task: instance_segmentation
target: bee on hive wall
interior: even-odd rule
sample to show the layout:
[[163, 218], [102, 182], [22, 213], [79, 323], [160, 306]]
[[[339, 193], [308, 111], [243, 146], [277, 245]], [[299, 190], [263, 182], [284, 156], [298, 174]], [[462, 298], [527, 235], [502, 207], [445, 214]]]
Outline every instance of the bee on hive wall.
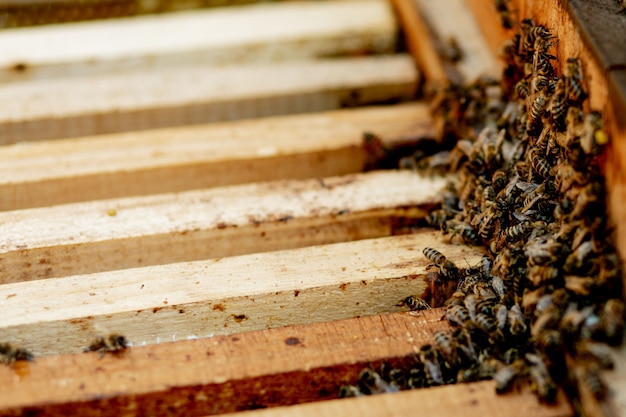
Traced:
[[11, 364], [17, 361], [33, 361], [34, 357], [29, 351], [23, 348], [18, 347], [10, 343], [0, 343], [0, 363], [5, 364]]
[[125, 350], [128, 346], [128, 342], [125, 336], [117, 333], [111, 333], [104, 336], [100, 336], [95, 339], [85, 350], [85, 352], [100, 352], [101, 358], [107, 352], [115, 353], [119, 353]]

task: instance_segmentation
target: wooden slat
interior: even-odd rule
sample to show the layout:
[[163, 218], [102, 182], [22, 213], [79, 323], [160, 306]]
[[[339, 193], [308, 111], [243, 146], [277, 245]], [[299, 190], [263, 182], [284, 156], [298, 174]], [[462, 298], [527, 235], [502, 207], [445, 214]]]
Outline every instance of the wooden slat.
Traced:
[[134, 345], [234, 333], [242, 331], [332, 320], [406, 310], [400, 303], [407, 295], [421, 295], [428, 285], [425, 280], [428, 261], [422, 254], [423, 247], [438, 247], [452, 259], [476, 265], [482, 255], [482, 249], [446, 243], [437, 238], [438, 233], [428, 230], [418, 234], [317, 246], [286, 251], [262, 253], [226, 258], [131, 269], [95, 274], [0, 285], [0, 314], [3, 318], [0, 330], [0, 340], [9, 340], [24, 346], [37, 355], [80, 352], [99, 331], [123, 332]]
[[106, 416], [161, 415], [172, 416], [214, 414], [254, 408], [298, 403], [336, 397], [340, 385], [354, 381], [362, 367], [386, 360], [400, 360], [431, 340], [432, 331], [447, 328], [447, 323], [440, 320], [442, 312], [434, 310], [430, 312], [392, 314], [242, 333], [232, 336], [225, 336], [132, 348], [120, 356], [107, 355], [101, 359], [97, 353], [37, 358], [34, 363], [18, 363], [12, 368], [0, 367], [3, 389], [0, 398], [0, 414], [5, 415], [20, 415], [24, 413], [40, 413], [51, 416], [64, 415]]
[[439, 45], [445, 49], [451, 37], [457, 41], [463, 53], [462, 59], [454, 65], [455, 69], [461, 77], [461, 82], [471, 83], [480, 76], [488, 76], [498, 79], [501, 73], [501, 67], [485, 40], [481, 35], [480, 26], [471, 13], [464, 0], [441, 0], [437, 1], [423, 0], [415, 0], [418, 10], [427, 23], [435, 39], [435, 45]]
[[409, 50], [419, 67], [424, 74], [426, 80], [434, 85], [442, 85], [447, 83], [450, 77], [440, 57], [435, 45], [434, 35], [431, 32], [425, 21], [421, 16], [415, 0], [391, 0], [399, 17], [407, 44]]
[[[427, 81], [435, 85], [443, 85], [450, 81], [461, 83], [470, 83], [483, 74], [499, 79], [500, 71], [500, 66], [480, 33], [479, 25], [470, 13], [464, 0], [446, 0], [442, 1], [414, 0], [391, 0], [397, 11], [404, 31], [409, 49], [419, 66]], [[464, 54], [460, 62], [454, 65], [448, 62], [442, 57], [441, 50], [445, 48], [451, 36], [456, 39]]]
[[262, 64], [247, 66], [223, 66], [219, 67], [189, 66], [172, 69], [160, 69], [127, 74], [72, 78], [3, 85], [0, 91], [0, 102], [12, 103], [0, 115], [0, 144], [6, 144], [21, 141], [38, 140], [99, 134], [274, 115], [330, 110], [344, 106], [407, 99], [413, 96], [418, 75], [409, 55], [397, 55], [275, 64]]
[[0, 82], [15, 81], [116, 72], [131, 69], [178, 67], [182, 65], [220, 65], [248, 62], [263, 62], [368, 53], [392, 53], [395, 47], [396, 37], [395, 20], [388, 2], [384, 0], [343, 0], [330, 2], [284, 2], [212, 9], [62, 25], [0, 31]]
[[558, 394], [556, 403], [551, 405], [540, 404], [526, 386], [518, 392], [501, 395], [496, 394], [493, 381], [487, 381], [469, 384], [459, 384], [407, 391], [397, 393], [319, 402], [251, 411], [244, 414], [227, 414], [223, 416], [233, 416], [259, 417], [271, 416], [282, 417], [314, 417], [323, 415], [332, 416], [389, 417], [403, 417], [412, 415], [477, 417], [505, 415], [511, 417], [563, 417], [575, 415], [562, 391]]
[[5, 212], [0, 213], [0, 221], [4, 238], [0, 248], [0, 281], [5, 283], [201, 259], [384, 236], [392, 233], [395, 219], [400, 217], [423, 218], [431, 207], [439, 201], [439, 195], [446, 183], [446, 178], [426, 178], [410, 172], [380, 171], [321, 179], [289, 180], [208, 189], [179, 193], [96, 201]]
[[475, 0], [465, 0], [466, 5], [471, 11], [474, 17], [475, 21], [482, 22], [479, 26], [483, 38], [495, 56], [500, 56], [504, 42], [512, 37], [516, 29], [519, 14], [517, 8], [510, 2], [508, 3], [510, 11], [507, 15], [510, 22], [513, 27], [506, 29], [502, 24], [502, 17], [498, 15], [493, 1]]
[[367, 131], [375, 133], [390, 145], [401, 141], [412, 142], [434, 135], [427, 106], [422, 103], [409, 104], [260, 119], [78, 138], [21, 143], [0, 148], [0, 210], [11, 210], [98, 199], [181, 191], [249, 182], [333, 176], [363, 171], [367, 156], [362, 147], [362, 134]]

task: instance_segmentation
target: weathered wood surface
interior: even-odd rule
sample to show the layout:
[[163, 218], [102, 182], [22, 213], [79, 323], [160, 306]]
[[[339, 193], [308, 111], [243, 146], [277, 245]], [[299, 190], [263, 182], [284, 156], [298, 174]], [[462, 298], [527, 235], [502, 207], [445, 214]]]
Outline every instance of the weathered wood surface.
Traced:
[[384, 236], [392, 234], [396, 218], [423, 219], [434, 204], [438, 203], [447, 180], [442, 177], [424, 177], [408, 171], [375, 171], [365, 174], [355, 174], [321, 179], [285, 180], [139, 197], [131, 197], [4, 212], [0, 213], [1, 228], [4, 239], [0, 246], [0, 282], [4, 283], [151, 265], [227, 256]]
[[87, 137], [30, 142], [0, 147], [0, 210], [11, 210], [98, 199], [181, 191], [202, 188], [281, 179], [297, 179], [341, 175], [362, 171], [368, 158], [362, 145], [363, 132], [374, 132], [389, 146], [399, 142], [412, 142], [434, 136], [428, 108], [423, 102], [401, 105], [353, 109], [302, 115], [286, 116]]
[[438, 1], [422, 0], [413, 0], [417, 5], [418, 11], [429, 27], [434, 37], [435, 45], [445, 64], [450, 65], [446, 60], [445, 51], [449, 48], [450, 40], [454, 39], [458, 44], [462, 53], [461, 59], [453, 65], [455, 71], [460, 77], [460, 83], [471, 83], [481, 76], [487, 76], [499, 79], [501, 72], [501, 67], [496, 57], [491, 51], [485, 40], [481, 35], [479, 24], [471, 13], [465, 0], [442, 0]]
[[10, 340], [31, 350], [37, 355], [80, 352], [98, 332], [122, 332], [135, 345], [235, 333], [244, 331], [332, 320], [407, 310], [400, 302], [409, 295], [421, 295], [427, 289], [426, 275], [429, 262], [422, 253], [424, 247], [438, 247], [450, 257], [474, 265], [480, 260], [483, 250], [441, 240], [437, 232], [427, 230], [416, 234], [325, 245], [290, 250], [131, 269], [37, 281], [0, 285], [0, 313], [3, 319], [0, 329], [0, 340]]
[[0, 145], [23, 141], [53, 139], [230, 120], [336, 109], [341, 107], [410, 99], [414, 95], [418, 76], [415, 66], [408, 55], [398, 55], [260, 64], [245, 66], [185, 66], [121, 74], [46, 80], [3, 85], [0, 91], [0, 102], [11, 103], [0, 115]]
[[205, 415], [336, 398], [340, 385], [354, 381], [363, 367], [387, 361], [411, 363], [410, 357], [422, 344], [430, 342], [433, 331], [447, 328], [447, 322], [441, 320], [442, 311], [433, 310], [428, 312], [391, 314], [241, 333], [231, 336], [224, 336], [130, 348], [120, 356], [108, 355], [100, 358], [98, 353], [65, 355], [38, 358], [32, 363], [18, 363], [11, 367], [0, 367], [3, 389], [0, 398], [0, 414], [7, 415], [38, 413], [53, 416], [70, 414], [87, 416], [152, 415]]
[[0, 31], [0, 82], [18, 81], [117, 72], [128, 70], [143, 70], [154, 67], [164, 68], [188, 65], [217, 65], [309, 59], [316, 57], [371, 53], [392, 53], [395, 48], [397, 29], [390, 5], [384, 0], [344, 0], [327, 2], [288, 2], [259, 4], [237, 7], [229, 7], [108, 20]]
[[[461, 384], [435, 387], [382, 395], [326, 401], [247, 412], [245, 417], [263, 417], [267, 416], [286, 417], [314, 417], [324, 415], [335, 416], [386, 417], [402, 417], [416, 415], [423, 415], [443, 417], [453, 417], [462, 416], [477, 417], [505, 415], [511, 417], [563, 417], [575, 415], [562, 391], [557, 397], [556, 403], [552, 405], [541, 405], [526, 386], [518, 392], [501, 395], [496, 394], [492, 380], [470, 384]], [[230, 417], [239, 416], [243, 414], [225, 414]]]
[[[498, 62], [480, 33], [479, 25], [463, 0], [430, 1], [426, 0], [392, 0], [398, 14], [408, 47], [428, 82], [434, 85], [444, 85], [451, 81], [461, 83], [470, 83], [480, 76], [490, 76], [498, 78], [500, 73]], [[453, 64], [445, 59], [445, 51], [448, 47], [451, 37], [457, 41], [463, 54], [462, 58], [458, 63]]]

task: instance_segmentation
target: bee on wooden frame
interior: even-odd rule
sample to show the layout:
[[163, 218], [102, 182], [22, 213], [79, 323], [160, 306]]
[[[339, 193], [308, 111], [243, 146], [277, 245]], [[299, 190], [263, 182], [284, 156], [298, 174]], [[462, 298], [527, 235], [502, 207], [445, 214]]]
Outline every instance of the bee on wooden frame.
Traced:
[[10, 343], [0, 343], [0, 363], [7, 364], [11, 364], [17, 361], [33, 361], [34, 357], [29, 351], [23, 348], [18, 347]]
[[117, 354], [123, 352], [128, 346], [128, 342], [125, 336], [115, 333], [111, 333], [105, 336], [100, 336], [93, 341], [85, 350], [85, 352], [100, 352], [100, 357], [103, 357], [106, 352], [109, 352]]

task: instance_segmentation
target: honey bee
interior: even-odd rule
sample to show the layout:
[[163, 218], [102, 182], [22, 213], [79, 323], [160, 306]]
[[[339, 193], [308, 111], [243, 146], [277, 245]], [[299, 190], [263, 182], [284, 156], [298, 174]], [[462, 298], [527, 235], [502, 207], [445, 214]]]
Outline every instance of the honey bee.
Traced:
[[445, 223], [445, 221], [449, 219], [449, 213], [444, 209], [440, 209], [432, 211], [427, 215], [426, 219], [429, 225], [433, 226], [440, 227]]
[[442, 331], [438, 331], [433, 334], [434, 341], [437, 351], [440, 353], [444, 360], [444, 362], [450, 369], [457, 367], [461, 364], [461, 359], [458, 354], [458, 349], [456, 345], [455, 341], [451, 333]]
[[512, 363], [501, 368], [493, 375], [493, 380], [495, 381], [497, 393], [504, 393], [512, 390], [516, 384], [527, 372], [524, 360], [518, 359]]
[[494, 5], [497, 12], [499, 16], [502, 27], [509, 29], [513, 28], [514, 19], [511, 11], [509, 7], [509, 0], [494, 0]]
[[409, 374], [407, 382], [407, 387], [410, 389], [422, 388], [428, 386], [428, 382], [425, 373], [423, 364], [419, 363], [417, 364], [419, 365], [414, 367], [409, 370]]
[[624, 333], [624, 319], [625, 307], [623, 302], [618, 299], [609, 299], [605, 304], [602, 310], [600, 321], [600, 325], [607, 343], [614, 346], [618, 346], [622, 341]]
[[606, 344], [592, 341], [587, 339], [577, 342], [575, 346], [576, 359], [585, 362], [594, 362], [602, 369], [614, 369], [614, 362], [612, 358], [610, 349]]
[[440, 273], [444, 278], [451, 279], [457, 279], [459, 272], [458, 267], [454, 263], [450, 261], [440, 252], [433, 248], [427, 247], [423, 249], [424, 256], [430, 261], [431, 261], [433, 265], [438, 267]]
[[444, 303], [444, 307], [451, 307], [457, 305], [463, 305], [464, 299], [466, 297], [466, 293], [461, 291], [456, 290]]
[[596, 363], [587, 363], [577, 367], [577, 372], [580, 383], [584, 384], [591, 394], [598, 400], [602, 400], [606, 397], [608, 390], [607, 386], [601, 375], [600, 370]]
[[558, 269], [554, 267], [546, 266], [542, 266], [536, 265], [529, 268], [527, 275], [527, 279], [532, 283], [535, 288], [541, 285], [552, 282], [558, 278], [560, 274]]
[[472, 322], [467, 308], [461, 305], [454, 305], [446, 309], [445, 317], [451, 325], [459, 327], [463, 327], [467, 323]]
[[558, 126], [562, 125], [568, 109], [566, 101], [567, 101], [567, 90], [564, 78], [560, 78], [556, 83], [555, 90], [550, 100], [549, 109], [554, 123]]
[[365, 395], [357, 387], [349, 385], [344, 385], [340, 387], [338, 397], [341, 398], [358, 397], [363, 396]]
[[552, 174], [552, 168], [549, 162], [544, 158], [538, 155], [533, 153], [533, 158], [532, 156], [531, 164], [535, 172], [541, 176], [541, 177], [546, 178]]
[[583, 78], [580, 66], [580, 61], [576, 58], [571, 58], [566, 61], [566, 64], [564, 70], [564, 76], [569, 100], [578, 106], [585, 99], [587, 95], [583, 86], [582, 83]]
[[474, 322], [476, 327], [486, 333], [491, 335], [492, 333], [496, 332], [497, 328], [497, 324], [495, 320], [491, 317], [483, 313], [478, 313]]
[[11, 364], [17, 361], [33, 361], [34, 357], [29, 351], [23, 348], [20, 348], [10, 343], [0, 343], [0, 363], [5, 364]]
[[567, 275], [564, 277], [565, 281], [565, 288], [577, 295], [582, 296], [586, 296], [590, 295], [591, 291], [595, 287], [596, 283], [594, 278], [586, 276], [581, 276]]
[[531, 89], [529, 83], [527, 79], [522, 79], [515, 84], [515, 92], [518, 98], [521, 99], [525, 99], [530, 96], [531, 92]]
[[549, 102], [546, 96], [542, 93], [537, 93], [532, 103], [529, 107], [528, 115], [527, 128], [528, 131], [533, 131], [536, 126], [541, 125], [541, 120], [547, 108]]
[[368, 394], [375, 394], [389, 392], [396, 392], [399, 390], [397, 388], [391, 385], [386, 381], [376, 372], [370, 368], [366, 368], [361, 371], [359, 376], [358, 383], [358, 387], [361, 392]]
[[380, 370], [380, 374], [385, 381], [388, 381], [389, 385], [399, 391], [407, 389], [407, 379], [405, 373], [401, 369], [393, 367], [386, 363], [382, 363]]
[[557, 387], [552, 378], [545, 363], [544, 357], [538, 354], [527, 353], [525, 357], [529, 364], [529, 374], [531, 381], [531, 388], [537, 395], [540, 400], [549, 403], [553, 403], [557, 392]]
[[561, 350], [562, 346], [562, 338], [560, 332], [557, 330], [546, 330], [539, 335], [534, 341], [536, 346], [539, 347], [542, 352], [550, 356]]
[[416, 296], [410, 295], [402, 300], [401, 305], [405, 305], [412, 311], [417, 311], [428, 310], [432, 308], [425, 300], [421, 298]]
[[463, 353], [463, 355], [467, 361], [474, 362], [478, 360], [478, 349], [472, 340], [469, 330], [466, 328], [459, 328], [453, 331], [452, 336], [459, 351]]
[[419, 354], [419, 358], [421, 362], [424, 366], [424, 369], [427, 381], [430, 386], [439, 385], [443, 385], [444, 381], [442, 371], [437, 356], [437, 351], [430, 345], [425, 345], [421, 347]]
[[596, 154], [599, 152], [600, 146], [605, 145], [608, 141], [608, 134], [602, 129], [603, 123], [600, 114], [597, 112], [592, 112], [584, 116], [583, 127], [583, 131], [580, 137], [580, 146], [586, 154]]
[[455, 64], [463, 59], [464, 54], [462, 49], [459, 44], [457, 39], [453, 36], [448, 38], [447, 42], [445, 42], [443, 46], [440, 50], [442, 56], [448, 61]]
[[526, 334], [527, 328], [526, 321], [523, 313], [522, 312], [521, 307], [517, 304], [515, 304], [508, 310], [509, 331], [511, 335], [516, 336], [520, 336]]
[[112, 333], [105, 336], [100, 336], [89, 345], [85, 350], [85, 352], [100, 352], [100, 357], [103, 357], [106, 352], [119, 353], [125, 350], [128, 346], [128, 342], [125, 336], [116, 333]]
[[497, 276], [492, 276], [491, 283], [492, 288], [493, 288], [500, 300], [500, 301], [504, 302], [508, 297], [507, 289], [507, 285], [501, 277], [496, 275]]

